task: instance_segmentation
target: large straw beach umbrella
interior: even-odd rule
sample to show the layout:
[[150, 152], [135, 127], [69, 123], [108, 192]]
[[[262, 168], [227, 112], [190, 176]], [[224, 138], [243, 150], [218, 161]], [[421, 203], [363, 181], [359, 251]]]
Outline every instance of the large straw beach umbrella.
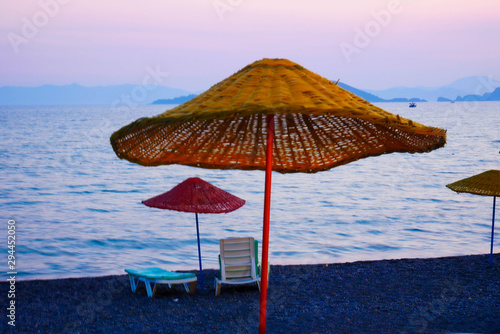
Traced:
[[118, 157], [146, 166], [177, 164], [216, 169], [266, 170], [265, 180], [262, 267], [259, 332], [265, 332], [268, 276], [268, 256], [271, 180], [272, 170], [284, 173], [303, 172], [312, 173], [322, 171], [363, 158], [394, 152], [427, 152], [445, 145], [446, 139], [445, 130], [419, 124], [382, 110], [324, 78], [287, 59], [265, 59], [252, 63], [193, 99], [155, 117], [139, 119], [114, 133], [111, 137], [111, 144]]
[[490, 258], [490, 265], [492, 264], [492, 260], [494, 236], [495, 209], [496, 205], [496, 197], [500, 195], [500, 170], [491, 170], [460, 180], [445, 186], [459, 193], [468, 193], [485, 196], [493, 196], [492, 230], [491, 235]]
[[197, 177], [193, 177], [185, 180], [170, 190], [162, 194], [153, 197], [147, 200], [142, 201], [146, 206], [163, 209], [195, 213], [200, 273], [200, 284], [203, 289], [203, 278], [200, 241], [199, 228], [198, 213], [210, 213], [214, 214], [231, 212], [240, 208], [245, 204], [245, 200], [231, 194]]

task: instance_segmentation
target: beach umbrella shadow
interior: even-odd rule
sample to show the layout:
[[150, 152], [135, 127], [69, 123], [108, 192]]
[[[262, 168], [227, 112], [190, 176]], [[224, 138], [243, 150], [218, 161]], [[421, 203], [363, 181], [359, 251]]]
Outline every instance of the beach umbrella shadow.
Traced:
[[115, 132], [110, 139], [112, 147], [119, 158], [146, 166], [177, 164], [214, 169], [265, 170], [263, 235], [262, 240], [262, 264], [259, 322], [259, 333], [265, 332], [268, 277], [268, 258], [271, 182], [272, 171], [283, 173], [313, 173], [327, 170], [362, 158], [395, 152], [427, 152], [444, 146], [446, 141], [446, 130], [426, 126], [387, 112], [375, 106], [326, 79], [287, 59], [262, 59], [247, 66], [191, 100], [155, 117], [139, 119]]
[[223, 213], [228, 213], [238, 209], [245, 204], [245, 200], [231, 194], [197, 177], [193, 177], [185, 180], [170, 190], [164, 193], [141, 202], [149, 207], [195, 213], [200, 274], [200, 287], [204, 288], [201, 253], [199, 226], [198, 213], [210, 213], [214, 214]]
[[489, 261], [491, 266], [493, 259], [494, 229], [495, 217], [496, 197], [500, 195], [500, 170], [491, 170], [460, 180], [445, 186], [458, 193], [469, 193], [484, 196], [493, 196], [493, 203], [492, 226], [491, 236], [490, 255]]

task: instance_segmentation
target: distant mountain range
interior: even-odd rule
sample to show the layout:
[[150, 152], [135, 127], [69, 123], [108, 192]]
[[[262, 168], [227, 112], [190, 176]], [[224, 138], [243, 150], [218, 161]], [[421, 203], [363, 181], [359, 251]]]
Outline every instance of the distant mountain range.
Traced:
[[[35, 87], [18, 87], [8, 86], [0, 87], [0, 105], [129, 105], [160, 104], [180, 104], [196, 96], [187, 90], [162, 86], [145, 86], [129, 84], [120, 85], [87, 87], [76, 84], [62, 86], [46, 85]], [[500, 82], [487, 77], [476, 76], [461, 79], [442, 87], [418, 87], [414, 88], [404, 87], [397, 87], [384, 90], [362, 90], [340, 82], [339, 86], [361, 97], [370, 102], [413, 102], [436, 101], [500, 101], [500, 91], [494, 89], [500, 87]]]
[[489, 93], [486, 93], [482, 95], [467, 95], [463, 97], [459, 96], [455, 101], [500, 101], [500, 88], [496, 88], [493, 92]]
[[197, 96], [196, 94], [188, 94], [190, 95], [180, 96], [175, 98], [169, 99], [160, 99], [153, 102], [151, 103], [154, 104], [166, 105], [175, 104], [180, 104], [188, 101]]
[[105, 86], [101, 86], [87, 87], [76, 84], [62, 86], [46, 85], [35, 87], [18, 87], [8, 86], [0, 87], [0, 105], [133, 105], [149, 104], [158, 99], [163, 98], [172, 98], [191, 93], [186, 90], [161, 86], [145, 86], [129, 84]]
[[500, 86], [500, 81], [493, 80], [492, 78], [484, 76], [472, 76], [470, 77], [463, 78], [441, 87], [416, 87], [412, 88], [408, 87], [396, 87], [384, 90], [365, 90], [366, 92], [377, 96], [383, 99], [404, 98], [418, 98], [430, 101], [456, 101], [458, 97], [470, 95], [482, 95], [493, 91]]
[[338, 85], [348, 91], [370, 102], [426, 102], [426, 100], [425, 99], [415, 98], [398, 98], [384, 99], [377, 96], [350, 86], [339, 81]]

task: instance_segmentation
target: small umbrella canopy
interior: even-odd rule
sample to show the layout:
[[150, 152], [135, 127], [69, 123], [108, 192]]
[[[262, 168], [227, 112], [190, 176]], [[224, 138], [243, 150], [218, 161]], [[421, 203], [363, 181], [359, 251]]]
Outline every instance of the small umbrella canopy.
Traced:
[[238, 209], [245, 204], [245, 200], [231, 194], [197, 177], [187, 179], [176, 186], [169, 191], [146, 200], [142, 201], [146, 206], [163, 209], [195, 213], [196, 219], [197, 234], [200, 274], [200, 284], [203, 288], [203, 279], [198, 218], [198, 213], [227, 213]]
[[245, 204], [245, 200], [231, 194], [197, 177], [187, 179], [176, 186], [169, 191], [141, 202], [150, 207], [186, 212], [199, 213], [228, 213], [237, 210]]
[[500, 170], [491, 170], [463, 179], [447, 185], [446, 186], [452, 190], [461, 193], [468, 193], [485, 196], [493, 196], [493, 204], [492, 227], [491, 239], [490, 254], [490, 264], [492, 264], [492, 259], [494, 235], [495, 210], [496, 204], [496, 197], [500, 195]]
[[387, 112], [375, 106], [324, 78], [287, 59], [264, 59], [251, 64], [189, 101], [155, 117], [139, 119], [117, 131], [111, 137], [111, 144], [118, 157], [144, 166], [155, 166], [165, 164], [180, 164], [205, 168], [224, 169], [266, 170], [265, 183], [262, 264], [259, 332], [264, 332], [266, 314], [271, 175], [272, 170], [283, 173], [322, 171], [363, 158], [394, 152], [427, 152], [444, 146], [446, 141], [446, 130], [426, 126]]
[[500, 170], [491, 170], [463, 179], [447, 185], [447, 187], [456, 192], [463, 193], [468, 193], [485, 196], [500, 196]]

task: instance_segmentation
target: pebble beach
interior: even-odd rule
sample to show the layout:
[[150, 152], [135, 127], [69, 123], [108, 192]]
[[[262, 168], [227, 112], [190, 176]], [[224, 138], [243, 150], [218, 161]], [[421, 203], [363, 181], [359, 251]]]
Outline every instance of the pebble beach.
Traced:
[[[267, 314], [267, 333], [500, 333], [500, 254], [495, 254], [492, 265], [489, 264], [489, 255], [478, 255], [438, 258], [367, 261], [310, 265], [272, 265], [270, 271]], [[205, 288], [197, 285], [194, 295], [188, 295], [181, 285], [171, 289], [161, 284], [154, 299], [148, 298], [143, 284], [132, 294], [127, 275], [97, 277], [20, 281], [16, 282], [16, 327], [9, 326], [5, 317], [0, 324], [0, 333], [243, 333], [256, 333], [258, 328], [259, 293], [256, 285], [231, 287], [223, 286], [221, 297], [215, 297], [213, 282], [217, 270], [204, 270]], [[0, 284], [0, 295], [6, 295], [10, 286], [6, 281]]]

